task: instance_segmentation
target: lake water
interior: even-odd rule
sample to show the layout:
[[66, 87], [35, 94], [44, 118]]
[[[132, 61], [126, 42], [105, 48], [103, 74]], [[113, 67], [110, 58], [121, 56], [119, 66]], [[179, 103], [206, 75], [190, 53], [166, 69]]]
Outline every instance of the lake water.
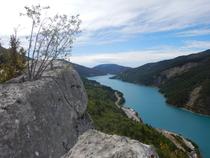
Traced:
[[159, 92], [157, 88], [153, 88], [139, 85], [121, 81], [119, 80], [109, 79], [110, 75], [103, 76], [91, 77], [88, 79], [95, 80], [102, 84], [110, 87], [123, 93], [126, 100], [125, 105], [130, 107], [136, 110], [145, 123], [152, 125], [154, 127], [161, 128], [178, 133], [194, 141], [199, 147], [203, 158], [210, 158], [210, 117], [205, 116], [197, 114], [171, 106], [166, 103], [163, 95]]

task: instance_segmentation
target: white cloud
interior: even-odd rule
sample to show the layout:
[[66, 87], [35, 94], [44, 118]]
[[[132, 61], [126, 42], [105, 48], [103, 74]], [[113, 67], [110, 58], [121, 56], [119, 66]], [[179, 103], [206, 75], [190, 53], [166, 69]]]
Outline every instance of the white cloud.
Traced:
[[175, 35], [178, 35], [180, 37], [190, 37], [202, 35], [209, 35], [210, 33], [210, 29], [204, 28], [200, 29], [194, 29], [183, 31], [180, 32]]
[[[19, 13], [22, 12], [25, 5], [38, 4], [51, 6], [51, 10], [49, 14], [52, 15], [56, 13], [64, 13], [70, 15], [79, 13], [81, 16], [83, 34], [78, 38], [78, 43], [85, 43], [91, 40], [95, 44], [102, 44], [111, 42], [124, 40], [137, 33], [146, 33], [164, 31], [181, 29], [199, 25], [206, 25], [210, 23], [210, 0], [128, 0], [114, 0], [110, 1], [104, 0], [20, 0], [16, 1], [12, 0], [7, 0], [1, 3], [0, 16], [1, 21], [0, 30], [0, 35], [9, 35], [13, 32], [13, 28], [21, 24], [22, 26], [19, 34], [24, 36], [28, 31], [30, 22], [27, 21], [19, 16]], [[210, 41], [187, 41], [182, 49], [170, 48], [164, 49], [162, 48], [144, 51], [139, 51], [100, 53], [99, 51], [96, 55], [78, 56], [72, 56], [71, 59], [75, 62], [87, 65], [102, 63], [117, 63], [125, 65], [129, 65], [132, 64], [136, 66], [144, 63], [171, 58], [179, 55], [191, 53], [194, 50], [198, 50], [210, 48]], [[192, 30], [178, 33], [181, 36], [194, 36], [204, 34], [209, 34], [210, 30], [208, 29]]]
[[126, 36], [137, 33], [157, 32], [178, 29], [194, 25], [208, 23], [210, 22], [210, 0], [177, 0], [173, 1], [163, 0], [128, 0], [114, 0], [110, 1], [104, 0], [39, 0], [20, 0], [16, 1], [12, 0], [7, 0], [1, 3], [0, 17], [1, 21], [0, 30], [0, 35], [7, 34], [7, 35], [12, 33], [14, 27], [20, 24], [25, 25], [20, 32], [20, 34], [28, 33], [29, 23], [23, 19], [19, 17], [19, 12], [23, 11], [23, 6], [33, 4], [39, 3], [43, 5], [51, 5], [51, 10], [50, 15], [57, 13], [75, 14], [79, 13], [83, 22], [82, 24], [82, 28], [84, 32], [85, 38], [83, 36], [83, 42], [89, 40], [94, 36], [97, 31], [109, 29], [113, 29], [117, 32], [119, 37]]
[[73, 56], [69, 57], [70, 61], [83, 65], [85, 65], [91, 67], [99, 64], [108, 63], [114, 63], [127, 66], [131, 66], [136, 67], [150, 62], [154, 62], [166, 59], [170, 59], [181, 55], [185, 55], [193, 53], [193, 51], [189, 50], [184, 50], [174, 49], [170, 48], [172, 49], [167, 49], [160, 51], [160, 49], [155, 50], [135, 51], [122, 52], [104, 53], [99, 53], [91, 55], [85, 55]]
[[100, 52], [90, 55], [92, 54], [84, 55], [79, 55], [73, 54], [73, 56], [69, 57], [70, 60], [75, 63], [88, 66], [94, 66], [100, 64], [110, 63], [114, 63], [122, 65], [136, 67], [147, 63], [161, 61], [161, 60], [170, 59], [180, 56], [200, 52], [210, 48], [210, 41], [202, 41], [190, 40], [185, 42], [183, 45], [178, 48], [174, 46], [166, 45], [155, 47], [150, 48], [145, 50], [127, 51], [123, 52], [116, 52], [100, 53]]
[[185, 44], [184, 48], [187, 49], [195, 49], [202, 50], [209, 49], [210, 47], [210, 41], [204, 41], [192, 40], [190, 41], [186, 41]]

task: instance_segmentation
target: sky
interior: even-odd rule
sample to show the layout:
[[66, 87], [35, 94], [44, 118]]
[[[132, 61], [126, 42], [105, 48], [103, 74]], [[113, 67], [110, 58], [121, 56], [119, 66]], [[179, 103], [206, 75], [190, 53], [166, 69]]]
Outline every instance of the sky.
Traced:
[[14, 28], [18, 26], [18, 34], [21, 38], [29, 33], [30, 23], [18, 14], [24, 11], [24, 6], [40, 4], [43, 6], [51, 6], [48, 15], [52, 16], [57, 13], [61, 14], [74, 15], [79, 14], [82, 21], [81, 28], [81, 32], [78, 36], [73, 46], [69, 60], [79, 64], [91, 67], [99, 64], [110, 63], [114, 63], [127, 66], [136, 67], [144, 64], [150, 62], [173, 58], [181, 55], [185, 55], [202, 51], [210, 48], [210, 0], [125, 0], [40, 0], [2, 0], [1, 4], [0, 15], [1, 22], [0, 29], [0, 38], [3, 46], [8, 44], [8, 38], [13, 32]]

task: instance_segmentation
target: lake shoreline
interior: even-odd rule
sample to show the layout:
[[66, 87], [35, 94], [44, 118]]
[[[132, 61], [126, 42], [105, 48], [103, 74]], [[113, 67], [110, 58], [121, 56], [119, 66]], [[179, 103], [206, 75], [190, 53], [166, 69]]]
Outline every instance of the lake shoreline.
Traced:
[[[113, 80], [117, 80], [127, 83], [129, 83], [137, 85], [146, 87], [155, 89], [157, 90], [164, 96], [165, 100], [165, 101], [168, 105], [182, 110], [190, 112], [197, 115], [208, 117], [210, 118], [210, 113], [209, 115], [207, 114], [200, 113], [192, 110], [186, 107], [180, 106], [182, 107], [168, 103], [167, 102], [167, 98], [164, 94], [164, 93], [161, 92], [159, 87], [152, 85], [146, 85], [134, 82], [131, 82], [123, 80], [116, 78], [114, 78], [110, 77], [109, 79]], [[105, 76], [107, 75], [103, 75], [101, 76]]]
[[[155, 128], [158, 132], [162, 134], [170, 140], [176, 145], [176, 147], [180, 149], [184, 152], [188, 153], [189, 158], [201, 158], [200, 152], [198, 147], [194, 145], [191, 140], [187, 139], [180, 134], [178, 133], [169, 131], [165, 129], [159, 128]], [[120, 104], [121, 99], [126, 100], [123, 96], [118, 95], [118, 92], [120, 91], [115, 91], [114, 96], [115, 94], [116, 99], [115, 104], [116, 106], [124, 111], [128, 118], [129, 118], [133, 120], [138, 122], [143, 123], [143, 121], [141, 117], [139, 117], [138, 111], [137, 113], [134, 109], [127, 107], [125, 107], [125, 104]], [[124, 93], [120, 92], [121, 93], [123, 94]], [[186, 151], [189, 150], [191, 151]]]
[[210, 152], [209, 150], [210, 146], [207, 140], [210, 140], [209, 132], [210, 134], [210, 119], [208, 116], [204, 116], [187, 110], [182, 108], [178, 108], [174, 106], [170, 106], [169, 104], [166, 104], [164, 96], [160, 93], [156, 87], [152, 87], [131, 83], [116, 79], [109, 79], [112, 75], [104, 75], [106, 76], [94, 77], [89, 78], [98, 82], [101, 84], [112, 88], [123, 93], [126, 100], [124, 105], [127, 105], [136, 111], [141, 114], [144, 122], [153, 126], [157, 128], [165, 129], [168, 131], [172, 131], [180, 134], [186, 138], [188, 138], [198, 144], [201, 154], [205, 158], [210, 158]]
[[[127, 116], [129, 118], [135, 121], [143, 123], [142, 119], [140, 118], [138, 112], [137, 113], [134, 109], [124, 106], [124, 104], [119, 104], [120, 102], [123, 98], [119, 95], [118, 96], [118, 92], [116, 90], [115, 92], [115, 96], [117, 99], [115, 103], [115, 104], [118, 108], [122, 109]], [[124, 99], [125, 101], [125, 98]]]

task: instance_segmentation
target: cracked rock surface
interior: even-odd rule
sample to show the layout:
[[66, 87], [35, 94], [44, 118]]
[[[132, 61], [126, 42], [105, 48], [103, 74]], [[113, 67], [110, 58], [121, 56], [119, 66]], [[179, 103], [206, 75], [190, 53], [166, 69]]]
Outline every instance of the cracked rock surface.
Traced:
[[5, 84], [0, 84], [0, 158], [32, 158], [36, 157], [45, 158], [57, 158], [63, 155], [76, 143], [78, 136], [91, 127], [91, 122], [87, 113], [86, 115], [87, 97], [83, 85], [78, 74], [73, 68], [62, 66], [51, 72], [51, 70], [47, 71], [41, 79], [32, 82], [28, 81], [20, 83], [9, 82]]

